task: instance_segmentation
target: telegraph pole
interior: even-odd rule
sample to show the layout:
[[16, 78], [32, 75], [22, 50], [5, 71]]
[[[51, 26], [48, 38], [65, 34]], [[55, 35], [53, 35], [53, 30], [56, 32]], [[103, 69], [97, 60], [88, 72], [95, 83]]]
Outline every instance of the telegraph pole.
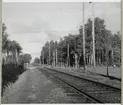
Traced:
[[[63, 66], [62, 59], [62, 55], [60, 55], [60, 62], [61, 68]], [[60, 48], [60, 52], [62, 52], [62, 48]]]
[[94, 18], [94, 4], [92, 2], [92, 33], [93, 45], [93, 62], [94, 70], [96, 65], [95, 62], [95, 31]]
[[86, 70], [85, 64], [86, 66], [85, 61], [85, 32], [84, 19], [84, 1], [83, 3], [83, 56], [84, 66], [84, 70]]
[[[50, 64], [50, 60], [51, 62], [50, 57], [50, 39], [49, 42], [49, 66]], [[50, 37], [50, 32], [49, 35]]]
[[57, 55], [57, 47], [56, 49], [56, 67], [58, 62]]
[[55, 48], [53, 51], [53, 65], [55, 68]]
[[107, 47], [106, 56], [106, 63], [107, 67], [106, 68], [107, 72], [107, 76], [109, 76], [108, 66], [109, 64], [109, 49]]
[[42, 52], [43, 54], [43, 66], [44, 64], [44, 52]]
[[69, 44], [68, 42], [67, 51], [67, 60], [68, 68], [70, 66], [70, 62], [69, 49]]

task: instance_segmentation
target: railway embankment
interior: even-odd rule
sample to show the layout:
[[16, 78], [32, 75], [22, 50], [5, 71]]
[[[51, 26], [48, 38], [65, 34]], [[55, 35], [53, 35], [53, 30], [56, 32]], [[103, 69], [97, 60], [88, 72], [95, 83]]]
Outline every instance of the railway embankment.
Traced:
[[55, 70], [66, 73], [70, 74], [74, 76], [77, 76], [78, 77], [87, 79], [97, 82], [111, 86], [118, 88], [122, 89], [121, 88], [121, 81], [118, 79], [114, 77], [115, 78], [111, 78], [105, 75], [104, 76], [97, 73], [93, 71], [92, 72], [89, 70], [85, 70], [87, 71], [82, 70], [78, 69], [80, 70], [73, 68], [68, 68], [54, 67], [50, 68], [52, 67], [46, 67], [44, 68]]

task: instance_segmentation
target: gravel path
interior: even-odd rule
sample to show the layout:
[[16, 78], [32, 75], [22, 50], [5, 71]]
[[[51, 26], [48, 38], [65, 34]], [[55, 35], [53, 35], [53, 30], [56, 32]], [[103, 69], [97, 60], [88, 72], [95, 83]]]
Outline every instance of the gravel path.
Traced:
[[[8, 87], [4, 93], [2, 98], [1, 101], [2, 104], [7, 104], [7, 103], [11, 104], [31, 103], [87, 103], [88, 101], [84, 96], [78, 99], [78, 98], [74, 96], [75, 93], [71, 93], [70, 87], [65, 89], [64, 85], [57, 80], [55, 79], [50, 75], [46, 75], [46, 74], [42, 72], [42, 68], [40, 69], [36, 69], [36, 67], [30, 67], [30, 68], [21, 75], [20, 75], [18, 80], [13, 84], [12, 84]], [[69, 94], [73, 94], [71, 95]]]

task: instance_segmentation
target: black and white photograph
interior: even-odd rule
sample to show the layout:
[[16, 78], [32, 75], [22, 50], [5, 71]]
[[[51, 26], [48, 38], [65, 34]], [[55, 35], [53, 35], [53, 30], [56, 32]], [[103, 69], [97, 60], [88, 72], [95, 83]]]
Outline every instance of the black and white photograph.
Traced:
[[88, 2], [87, 1], [73, 2], [36, 2], [33, 0], [27, 2], [23, 2], [24, 0], [20, 2], [9, 2], [13, 0], [5, 2], [3, 0], [2, 5], [2, 57], [1, 94], [1, 103], [4, 104], [79, 104], [101, 104], [99, 103], [108, 104], [121, 104], [121, 2], [96, 2], [92, 1]]

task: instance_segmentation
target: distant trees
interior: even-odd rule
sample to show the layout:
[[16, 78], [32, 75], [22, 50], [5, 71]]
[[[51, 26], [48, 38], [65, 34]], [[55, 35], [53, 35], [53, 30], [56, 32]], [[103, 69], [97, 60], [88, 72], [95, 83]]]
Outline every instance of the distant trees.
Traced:
[[[114, 65], [120, 66], [121, 62], [121, 36], [119, 32], [113, 35], [110, 30], [107, 30], [106, 27], [105, 22], [104, 20], [99, 18], [100, 17], [96, 17], [95, 20], [95, 49], [96, 55], [95, 53], [96, 60], [96, 64], [99, 65], [106, 65], [107, 60], [108, 61], [108, 65]], [[56, 54], [55, 50], [57, 49], [57, 56], [58, 64], [61, 65], [67, 66], [67, 58], [68, 54], [67, 53], [68, 47], [67, 47], [69, 42], [69, 50], [70, 62], [70, 66], [74, 66], [79, 67], [83, 65], [83, 56], [82, 35], [83, 35], [82, 30], [83, 27], [81, 26], [79, 30], [79, 34], [78, 35], [74, 35], [70, 34], [69, 35], [64, 37], [65, 38], [61, 38], [59, 42], [51, 40], [50, 43], [50, 49], [51, 61], [49, 62], [53, 63], [54, 56], [54, 52], [56, 56]], [[85, 25], [85, 38], [86, 60], [86, 65], [92, 65], [92, 44], [92, 20], [90, 19], [89, 18], [87, 22]], [[48, 64], [49, 60], [49, 42], [46, 42], [42, 49], [40, 59], [41, 59], [41, 63]], [[56, 57], [55, 58], [56, 60]]]
[[20, 55], [20, 64], [29, 63], [30, 63], [32, 58], [30, 54], [22, 54], [24, 55]]
[[115, 64], [119, 66], [121, 65], [121, 36], [120, 32], [119, 32], [115, 34], [112, 39], [112, 44], [113, 48], [112, 46], [113, 51], [113, 55], [114, 63]]
[[35, 63], [39, 64], [40, 63], [40, 59], [36, 57], [34, 60], [34, 64]]
[[23, 55], [24, 57], [25, 62], [30, 63], [32, 58], [30, 54], [25, 54]]

